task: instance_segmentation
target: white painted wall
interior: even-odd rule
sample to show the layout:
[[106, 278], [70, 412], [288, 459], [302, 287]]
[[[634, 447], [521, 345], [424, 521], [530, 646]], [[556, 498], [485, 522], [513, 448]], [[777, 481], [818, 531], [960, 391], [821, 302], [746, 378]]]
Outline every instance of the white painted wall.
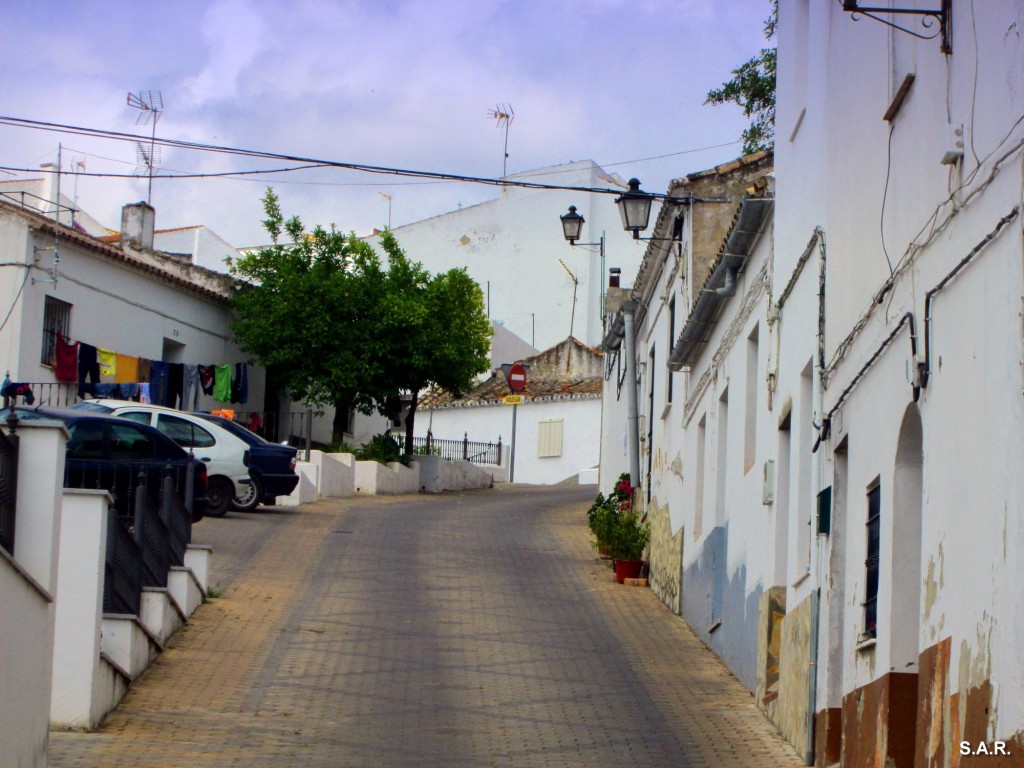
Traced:
[[[61, 259], [57, 284], [33, 283], [31, 278], [48, 279], [48, 275], [34, 266], [6, 327], [0, 333], [0, 364], [14, 381], [55, 382], [52, 369], [40, 363], [44, 302], [47, 294], [72, 304], [70, 337], [129, 355], [158, 360], [201, 364], [246, 362], [246, 358], [230, 340], [230, 309], [222, 302], [192, 293], [151, 273], [128, 267], [71, 241], [60, 244]], [[31, 229], [25, 219], [0, 209], [0, 246], [12, 261], [34, 265], [34, 248], [44, 249], [53, 247], [53, 235]], [[0, 299], [13, 305], [26, 268], [9, 266], [0, 268]], [[265, 377], [261, 368], [248, 366], [249, 402], [245, 410], [262, 410]], [[200, 410], [221, 407], [210, 396], [200, 396]], [[39, 265], [48, 269], [52, 266], [52, 251], [41, 251]]]
[[[596, 248], [570, 248], [563, 235], [559, 218], [573, 204], [585, 218], [583, 242], [597, 242], [604, 231], [606, 238], [606, 267], [619, 266], [627, 276], [636, 270], [644, 247], [622, 230], [619, 215], [609, 196], [570, 192], [506, 188], [493, 200], [394, 229], [394, 234], [409, 256], [434, 273], [465, 266], [489, 299], [489, 316], [542, 351], [569, 336], [574, 286], [557, 260], [562, 259], [580, 280], [572, 334], [589, 345], [598, 345], [602, 337], [600, 296], [605, 277]], [[587, 160], [519, 174], [509, 178], [535, 180], [548, 184], [612, 188], [622, 181]]]
[[52, 596], [44, 590], [5, 552], [0, 549], [0, 592], [3, 596], [3, 610], [8, 618], [0, 623], [0, 690], [6, 692], [0, 698], [0, 742], [3, 746], [3, 759], [5, 764], [30, 768], [42, 768], [47, 764], [53, 629]]
[[[601, 400], [595, 396], [570, 400], [529, 401], [518, 407], [514, 483], [553, 484], [574, 476], [582, 470], [597, 466], [600, 460]], [[464, 433], [468, 433], [470, 441], [495, 442], [501, 437], [503, 446], [511, 444], [512, 426], [512, 405], [482, 405], [469, 407], [430, 409], [419, 412], [417, 419], [417, 433], [425, 436], [429, 424], [436, 439], [462, 439]], [[539, 422], [550, 419], [563, 419], [562, 455], [557, 457], [538, 457]]]
[[[780, 9], [775, 286], [785, 285], [814, 227], [823, 227], [827, 241], [825, 343], [827, 386], [813, 388], [815, 419], [832, 410], [855, 380], [811, 466], [812, 492], [832, 483], [839, 465], [847, 473], [845, 542], [835, 535], [815, 541], [810, 584], [828, 586], [819, 571], [834, 557], [845, 563], [840, 606], [823, 601], [821, 646], [834, 652], [819, 664], [819, 708], [838, 706], [844, 696], [893, 669], [916, 671], [900, 649], [909, 622], [921, 652], [948, 638], [951, 650], [948, 696], [991, 683], [994, 701], [987, 726], [988, 739], [1007, 738], [1024, 730], [1024, 688], [1018, 668], [1024, 653], [1024, 610], [1019, 587], [1024, 571], [1019, 510], [1024, 506], [1024, 482], [1015, 470], [1024, 459], [1021, 365], [1024, 358], [1020, 320], [1024, 282], [1020, 214], [939, 293], [926, 314], [925, 298], [1022, 200], [1024, 61], [1024, 8], [1009, 0], [981, 3], [953, 0], [953, 55], [943, 55], [937, 40], [920, 41], [866, 19], [855, 23], [838, 5], [782, 0]], [[896, 460], [901, 425], [914, 396], [906, 375], [912, 354], [908, 324], [894, 331], [909, 311], [914, 317], [920, 354], [929, 317], [932, 331], [932, 377], [917, 402], [923, 432], [923, 490], [920, 543], [906, 541]], [[806, 269], [780, 324], [779, 397], [800, 410], [800, 371], [813, 355], [818, 263]], [[863, 628], [866, 492], [875, 481], [881, 485], [882, 515], [878, 639], [872, 650], [854, 651]], [[939, 162], [952, 140], [950, 125], [964, 127], [964, 158], [952, 167]], [[917, 78], [892, 122], [881, 120], [907, 72]], [[798, 568], [790, 538], [788, 574]], [[834, 450], [845, 438], [848, 452], [837, 460]], [[897, 335], [883, 352], [878, 351], [893, 331]], [[791, 588], [790, 605], [804, 593]]]

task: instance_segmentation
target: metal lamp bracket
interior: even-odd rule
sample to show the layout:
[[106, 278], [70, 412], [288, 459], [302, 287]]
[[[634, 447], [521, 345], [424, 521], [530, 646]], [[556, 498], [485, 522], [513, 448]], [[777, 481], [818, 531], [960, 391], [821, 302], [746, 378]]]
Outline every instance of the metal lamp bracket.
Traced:
[[[951, 22], [952, 0], [941, 0], [941, 8], [936, 10], [877, 7], [860, 7], [856, 0], [842, 0], [842, 9], [851, 13], [853, 21], [858, 21], [860, 16], [864, 16], [923, 40], [931, 40], [940, 37], [940, 49], [945, 54], [951, 54]], [[919, 17], [920, 26], [927, 32], [919, 32], [897, 24], [875, 14], [915, 15]]]

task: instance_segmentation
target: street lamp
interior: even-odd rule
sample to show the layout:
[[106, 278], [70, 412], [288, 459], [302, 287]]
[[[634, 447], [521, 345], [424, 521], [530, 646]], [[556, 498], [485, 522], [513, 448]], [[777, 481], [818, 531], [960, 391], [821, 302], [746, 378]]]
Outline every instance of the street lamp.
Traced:
[[639, 189], [640, 182], [635, 177], [628, 181], [628, 190], [614, 200], [619, 209], [624, 230], [632, 233], [633, 239], [640, 239], [639, 233], [647, 228], [652, 204], [653, 197]]
[[582, 227], [585, 221], [584, 217], [578, 213], [575, 206], [570, 205], [568, 213], [560, 217], [562, 224], [565, 239], [572, 245], [575, 246], [576, 241], [580, 238]]

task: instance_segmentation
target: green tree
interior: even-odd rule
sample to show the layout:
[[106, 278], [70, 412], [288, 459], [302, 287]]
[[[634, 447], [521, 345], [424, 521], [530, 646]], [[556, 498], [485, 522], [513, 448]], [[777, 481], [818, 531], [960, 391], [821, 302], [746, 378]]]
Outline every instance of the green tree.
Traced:
[[[249, 283], [235, 293], [233, 330], [239, 346], [266, 367], [273, 366], [292, 397], [318, 409], [331, 404], [341, 415], [353, 406], [365, 413], [384, 412], [404, 392], [412, 394], [412, 408], [406, 422], [406, 453], [411, 453], [417, 393], [432, 384], [460, 394], [471, 386], [476, 375], [487, 370], [491, 331], [479, 286], [461, 268], [433, 276], [418, 263], [410, 260], [389, 230], [381, 238], [386, 265], [372, 246], [349, 234], [319, 227], [307, 235], [299, 218], [284, 219], [277, 196], [269, 188], [263, 202], [267, 217], [263, 223], [274, 245], [236, 258], [230, 272]], [[335, 418], [335, 439], [340, 438], [340, 421]]]
[[[732, 71], [733, 77], [719, 88], [709, 91], [704, 104], [717, 105], [732, 103], [740, 106], [751, 121], [749, 126], [742, 132], [744, 154], [774, 149], [774, 137], [776, 82], [776, 47], [762, 49], [760, 53]], [[770, 15], [764, 22], [764, 36], [769, 41], [775, 38], [778, 12], [778, 0], [773, 0]]]
[[411, 261], [390, 231], [385, 231], [380, 240], [388, 263], [382, 304], [377, 326], [377, 334], [394, 353], [388, 357], [372, 387], [382, 409], [388, 400], [394, 401], [403, 392], [411, 396], [406, 422], [405, 454], [412, 454], [415, 415], [420, 391], [436, 385], [458, 397], [474, 385], [477, 375], [488, 370], [491, 327], [486, 314], [483, 292], [463, 267], [432, 276], [417, 262]]

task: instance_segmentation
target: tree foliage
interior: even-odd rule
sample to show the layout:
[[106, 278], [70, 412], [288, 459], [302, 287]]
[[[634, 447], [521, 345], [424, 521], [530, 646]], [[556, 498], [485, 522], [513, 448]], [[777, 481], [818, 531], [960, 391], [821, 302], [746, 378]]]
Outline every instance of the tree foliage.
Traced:
[[[771, 150], [774, 145], [775, 102], [776, 92], [776, 47], [762, 49], [759, 54], [732, 71], [733, 77], [718, 88], [708, 92], [705, 104], [718, 105], [732, 103], [740, 106], [751, 122], [742, 133], [744, 155], [763, 150]], [[764, 21], [764, 37], [770, 41], [775, 37], [778, 11], [778, 0], [772, 0], [772, 8], [769, 18]]]
[[233, 330], [239, 346], [266, 367], [273, 366], [292, 397], [318, 409], [326, 405], [382, 413], [404, 393], [412, 394], [412, 407], [407, 423], [406, 453], [410, 452], [417, 392], [434, 384], [459, 395], [473, 385], [476, 375], [487, 370], [491, 329], [484, 308], [482, 291], [463, 268], [432, 276], [420, 263], [410, 260], [390, 230], [381, 235], [382, 260], [373, 247], [352, 235], [318, 227], [306, 235], [300, 218], [283, 219], [278, 198], [269, 188], [263, 202], [267, 217], [263, 223], [274, 245], [240, 256], [231, 266], [232, 274], [251, 284], [235, 293]]

